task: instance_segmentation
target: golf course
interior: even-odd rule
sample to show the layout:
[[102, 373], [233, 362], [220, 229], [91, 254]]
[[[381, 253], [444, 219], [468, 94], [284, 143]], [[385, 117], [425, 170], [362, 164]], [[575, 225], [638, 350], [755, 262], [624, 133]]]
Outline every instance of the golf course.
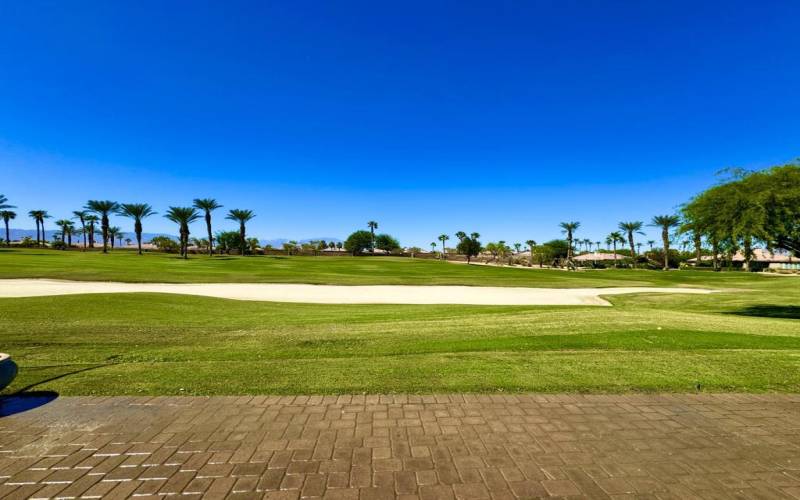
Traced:
[[[110, 253], [3, 248], [0, 252], [0, 279], [43, 279], [127, 283], [284, 283], [338, 285], [453, 285], [475, 287], [597, 288], [641, 286], [644, 292], [603, 297], [613, 306], [510, 306], [363, 304], [314, 304], [235, 300], [166, 293], [99, 293], [0, 299], [4, 346], [19, 364], [19, 375], [5, 393], [26, 389], [55, 391], [63, 395], [188, 395], [503, 392], [613, 393], [644, 392], [798, 392], [800, 380], [800, 278], [734, 271], [604, 269], [573, 271], [455, 264], [443, 261], [386, 257], [194, 256], [185, 260], [171, 254], [119, 251]], [[674, 287], [713, 290], [711, 294], [647, 293], [647, 287]]]

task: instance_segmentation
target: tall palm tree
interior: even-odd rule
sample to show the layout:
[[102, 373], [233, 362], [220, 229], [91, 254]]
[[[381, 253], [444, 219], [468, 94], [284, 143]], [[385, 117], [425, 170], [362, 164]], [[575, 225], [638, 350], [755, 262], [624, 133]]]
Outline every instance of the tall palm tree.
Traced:
[[73, 225], [73, 221], [66, 219], [59, 219], [55, 223], [61, 230], [61, 237], [62, 243], [66, 243], [66, 237], [70, 231], [68, 226]]
[[83, 235], [83, 247], [85, 250], [87, 246], [86, 233], [86, 219], [88, 215], [89, 217], [89, 212], [85, 210], [81, 210], [79, 211], [73, 211], [72, 213], [75, 218], [77, 218], [81, 225], [81, 232]]
[[634, 235], [635, 232], [641, 235], [645, 234], [641, 230], [644, 223], [640, 221], [633, 221], [629, 222], [620, 222], [618, 226], [620, 230], [625, 232], [627, 235], [627, 239], [630, 249], [634, 267], [636, 267], [636, 259], [637, 253], [635, 248]]
[[653, 240], [648, 240], [647, 243], [649, 246], [650, 247], [650, 251], [652, 251], [654, 247], [655, 241]]
[[40, 246], [40, 237], [39, 220], [38, 215], [36, 210], [31, 210], [28, 212], [28, 216], [34, 219], [36, 227], [36, 242], [37, 246]]
[[664, 270], [669, 270], [669, 258], [670, 230], [673, 228], [678, 226], [680, 222], [680, 218], [676, 215], [659, 215], [653, 217], [650, 225], [654, 227], [660, 227], [662, 231], [662, 239], [664, 247]]
[[108, 228], [108, 237], [110, 241], [112, 250], [115, 246], [115, 239], [123, 234], [121, 228], [116, 226], [112, 226]]
[[459, 231], [455, 233], [455, 235], [461, 242], [465, 237], [466, 239], [466, 233], [462, 231]]
[[601, 243], [600, 241], [596, 241], [595, 243], [596, 249], [596, 251], [599, 251], [600, 249]]
[[94, 248], [95, 242], [96, 226], [100, 219], [94, 214], [91, 213], [85, 217], [86, 224], [88, 225], [88, 231], [87, 231], [89, 243], [89, 248]]
[[374, 221], [368, 221], [367, 225], [370, 230], [371, 234], [371, 250], [374, 254], [375, 244], [375, 231], [378, 227], [378, 223]]
[[6, 244], [8, 246], [10, 246], [10, 236], [9, 221], [16, 218], [17, 214], [13, 211], [7, 210], [0, 210], [0, 217], [2, 217], [5, 226]]
[[239, 222], [239, 230], [241, 250], [241, 255], [244, 256], [247, 248], [246, 233], [246, 223], [256, 216], [252, 210], [236, 209], [230, 209], [226, 218], [226, 219]]
[[474, 240], [478, 240], [480, 238], [480, 234], [477, 232], [474, 232], [470, 233], [470, 238]]
[[640, 255], [641, 253], [641, 248], [643, 244], [640, 242], [638, 242], [636, 243], [637, 251]]
[[181, 255], [184, 259], [188, 259], [188, 242], [190, 233], [189, 228], [189, 224], [199, 219], [200, 216], [194, 207], [169, 207], [169, 209], [165, 215], [165, 217], [179, 225], [180, 239], [180, 249]]
[[101, 225], [103, 241], [103, 253], [107, 253], [108, 249], [109, 225], [109, 214], [116, 211], [118, 208], [118, 203], [110, 200], [89, 200], [84, 208], [98, 215], [101, 219]]
[[621, 233], [619, 232], [611, 232], [606, 239], [607, 245], [613, 246], [614, 262], [614, 267], [617, 267], [617, 244], [625, 241]]
[[211, 219], [211, 212], [223, 206], [214, 199], [210, 198], [200, 199], [193, 199], [193, 206], [198, 209], [204, 212], [208, 235], [208, 246], [209, 256], [213, 256], [213, 239]]
[[148, 203], [131, 203], [129, 204], [121, 204], [117, 212], [120, 215], [134, 219], [134, 230], [136, 237], [138, 250], [138, 254], [142, 256], [142, 249], [141, 245], [142, 241], [142, 219], [157, 214]]
[[574, 233], [580, 226], [580, 222], [576, 222], [564, 222], [560, 223], [560, 227], [562, 228], [562, 232], [566, 234], [568, 245], [567, 256], [567, 260], [569, 263], [572, 259], [573, 247], [573, 241]]
[[[37, 242], [37, 246], [41, 246], [46, 240], [44, 226], [44, 218], [50, 218], [46, 210], [32, 210], [28, 212], [29, 216], [35, 220], [36, 226], [37, 237], [36, 238]], [[41, 238], [40, 235], [40, 225], [41, 227]]]
[[590, 239], [586, 238], [584, 238], [583, 241], [584, 244], [586, 249], [589, 251], [591, 251], [591, 247], [592, 243]]
[[445, 234], [441, 234], [437, 239], [441, 242], [442, 246], [442, 259], [446, 259], [446, 251], [445, 242], [450, 239], [449, 236]]

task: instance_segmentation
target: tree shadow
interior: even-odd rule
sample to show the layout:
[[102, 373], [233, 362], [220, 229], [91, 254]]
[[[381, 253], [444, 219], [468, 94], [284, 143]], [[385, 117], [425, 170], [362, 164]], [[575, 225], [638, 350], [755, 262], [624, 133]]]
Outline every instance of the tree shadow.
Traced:
[[800, 319], [800, 306], [782, 305], [774, 305], [763, 304], [759, 305], [754, 305], [726, 313], [735, 315], [774, 318], [791, 319]]

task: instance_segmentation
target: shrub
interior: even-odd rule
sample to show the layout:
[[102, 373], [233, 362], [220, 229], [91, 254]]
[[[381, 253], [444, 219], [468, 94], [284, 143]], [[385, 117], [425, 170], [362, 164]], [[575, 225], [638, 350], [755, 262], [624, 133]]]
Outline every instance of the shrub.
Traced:
[[180, 248], [179, 244], [174, 240], [166, 236], [157, 236], [152, 239], [150, 243], [156, 246], [158, 249], [167, 253], [177, 253]]

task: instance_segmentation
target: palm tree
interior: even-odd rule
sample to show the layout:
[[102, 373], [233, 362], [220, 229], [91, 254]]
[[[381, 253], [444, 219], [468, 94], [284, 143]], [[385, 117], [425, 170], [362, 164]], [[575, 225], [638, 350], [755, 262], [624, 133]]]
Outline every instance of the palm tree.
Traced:
[[239, 231], [240, 235], [241, 255], [245, 255], [247, 245], [246, 236], [246, 228], [244, 224], [256, 216], [252, 210], [234, 209], [230, 209], [225, 219], [238, 221], [240, 225]]
[[664, 270], [669, 270], [669, 252], [670, 234], [669, 236], [670, 229], [679, 225], [680, 221], [679, 217], [675, 215], [660, 215], [658, 216], [654, 216], [650, 225], [654, 227], [660, 227], [662, 230], [662, 239], [664, 247]]
[[640, 254], [641, 254], [641, 248], [642, 244], [641, 242], [637, 242], [636, 245], [637, 249], [637, 253]]
[[617, 267], [617, 243], [624, 242], [624, 238], [620, 232], [611, 232], [606, 239], [607, 245], [611, 245], [613, 247], [614, 261], [614, 266]]
[[518, 254], [520, 253], [521, 247], [522, 246], [521, 243], [514, 243], [515, 253]]
[[374, 221], [368, 221], [367, 225], [370, 230], [371, 234], [371, 250], [374, 254], [375, 244], [375, 231], [378, 227], [378, 223]]
[[108, 249], [109, 225], [109, 214], [116, 211], [119, 206], [117, 202], [106, 200], [89, 200], [84, 208], [100, 216], [103, 241], [103, 253], [107, 253]]
[[[17, 214], [13, 211], [7, 210], [0, 210], [0, 217], [2, 217], [5, 226], [6, 244], [8, 246], [10, 246], [10, 236], [9, 221], [16, 218]], [[3, 198], [1, 194], [0, 198]]]
[[653, 250], [655, 242], [654, 240], [648, 240], [647, 243], [649, 246], [651, 251]]
[[459, 231], [455, 233], [455, 235], [461, 242], [465, 237], [466, 239], [466, 233], [462, 231]]
[[636, 267], [636, 259], [637, 253], [635, 247], [634, 236], [634, 232], [642, 235], [644, 234], [641, 230], [644, 222], [638, 221], [632, 221], [630, 222], [620, 222], [618, 226], [620, 230], [625, 232], [627, 235], [628, 244], [629, 244], [634, 267]]
[[87, 246], [86, 235], [86, 219], [88, 215], [89, 217], [89, 212], [85, 210], [81, 210], [79, 211], [73, 211], [72, 213], [75, 218], [77, 218], [81, 225], [81, 232], [83, 235], [83, 247], [85, 250]]
[[436, 242], [431, 242], [430, 244], [432, 251], [432, 253], [435, 253], [435, 249], [437, 244]]
[[112, 250], [115, 246], [115, 242], [114, 244], [115, 239], [119, 237], [120, 241], [123, 235], [121, 228], [116, 226], [112, 226], [108, 228], [108, 236], [110, 240]]
[[205, 220], [208, 234], [208, 246], [209, 256], [213, 256], [213, 239], [211, 219], [211, 212], [223, 206], [214, 199], [210, 198], [204, 199], [193, 199], [193, 206], [196, 208], [204, 211]]
[[569, 263], [572, 259], [573, 245], [573, 235], [576, 230], [580, 227], [580, 222], [563, 222], [559, 224], [562, 229], [562, 232], [566, 234], [568, 244], [567, 255], [567, 260]]
[[149, 204], [143, 203], [133, 203], [129, 204], [121, 204], [117, 212], [119, 215], [134, 219], [134, 230], [136, 237], [138, 250], [138, 254], [142, 256], [142, 249], [141, 245], [142, 241], [142, 219], [154, 215], [156, 213]]
[[0, 210], [4, 210], [10, 208], [15, 208], [17, 207], [6, 203], [8, 200], [6, 196], [0, 194]]
[[441, 234], [437, 239], [441, 242], [442, 246], [442, 259], [446, 259], [446, 250], [445, 243], [448, 239], [449, 241], [449, 236], [445, 234]]
[[525, 242], [529, 249], [530, 254], [529, 267], [533, 265], [533, 262], [534, 248], [536, 244], [535, 240], [530, 239]]
[[[32, 218], [34, 218], [36, 224], [37, 238], [37, 246], [40, 246], [46, 241], [44, 225], [44, 218], [50, 218], [46, 210], [32, 210], [27, 214]], [[41, 238], [40, 235], [40, 225], [41, 227]]]
[[591, 247], [592, 243], [590, 239], [586, 238], [582, 240], [584, 241], [583, 242], [588, 251], [591, 251]]
[[600, 249], [601, 243], [600, 241], [596, 241], [595, 243], [596, 247], [596, 250], [599, 251]]
[[474, 240], [478, 240], [480, 238], [480, 234], [477, 232], [474, 232], [470, 233], [470, 238]]
[[88, 225], [88, 231], [85, 232], [88, 234], [89, 246], [90, 248], [94, 248], [96, 231], [95, 226], [101, 220], [95, 215], [91, 213], [85, 217], [86, 224]]
[[169, 207], [169, 209], [165, 215], [165, 217], [179, 225], [180, 241], [180, 251], [181, 255], [184, 259], [188, 259], [188, 241], [190, 233], [189, 228], [189, 224], [200, 218], [200, 216], [194, 207]]
[[69, 230], [69, 226], [74, 224], [71, 220], [65, 219], [59, 219], [55, 223], [61, 230], [61, 237], [62, 243], [66, 243], [66, 239], [67, 235], [70, 231]]

